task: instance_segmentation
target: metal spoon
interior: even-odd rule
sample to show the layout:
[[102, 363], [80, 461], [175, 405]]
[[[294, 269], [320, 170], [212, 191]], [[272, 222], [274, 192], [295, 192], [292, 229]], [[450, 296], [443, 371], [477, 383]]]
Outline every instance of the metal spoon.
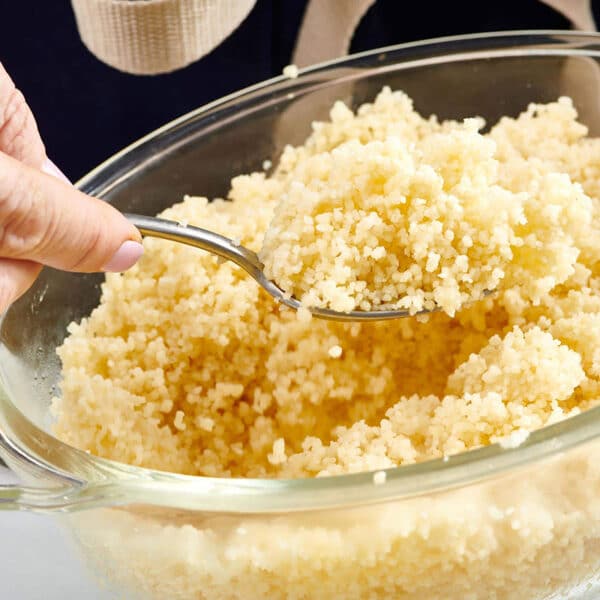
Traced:
[[[140, 215], [126, 214], [125, 216], [136, 226], [143, 236], [150, 236], [182, 243], [199, 248], [219, 256], [236, 264], [246, 271], [264, 289], [278, 302], [295, 310], [303, 307], [302, 303], [288, 294], [265, 276], [262, 263], [256, 253], [236, 243], [231, 239], [211, 231], [196, 227], [183, 225], [174, 221]], [[328, 320], [343, 321], [363, 321], [386, 320], [412, 316], [407, 310], [384, 310], [340, 312], [324, 308], [312, 307], [306, 307], [315, 317]], [[435, 310], [423, 310], [416, 314], [426, 314]]]

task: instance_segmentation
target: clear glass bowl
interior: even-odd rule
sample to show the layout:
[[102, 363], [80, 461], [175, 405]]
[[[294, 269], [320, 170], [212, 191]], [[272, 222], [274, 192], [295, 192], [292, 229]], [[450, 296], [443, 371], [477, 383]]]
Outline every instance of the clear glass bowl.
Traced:
[[[370, 473], [310, 480], [213, 479], [150, 471], [97, 458], [60, 443], [47, 432], [49, 399], [54, 395], [60, 366], [54, 350], [64, 339], [67, 324], [88, 314], [98, 301], [101, 276], [69, 274], [46, 269], [32, 290], [3, 314], [0, 324], [0, 455], [24, 484], [0, 488], [0, 508], [55, 512], [72, 528], [87, 558], [124, 594], [155, 598], [288, 598], [333, 599], [397, 598], [410, 600], [596, 598], [595, 581], [600, 565], [600, 462], [595, 457], [600, 447], [600, 408], [536, 432], [518, 449], [487, 447], [449, 458], [388, 470], [386, 484], [376, 486]], [[600, 134], [600, 35], [563, 32], [522, 32], [449, 38], [380, 49], [305, 70], [297, 80], [277, 78], [228, 97], [178, 119], [111, 158], [79, 182], [80, 187], [126, 211], [153, 214], [178, 201], [186, 192], [216, 197], [226, 193], [231, 176], [260, 169], [264, 159], [277, 159], [285, 143], [300, 144], [309, 133], [312, 120], [324, 118], [334, 99], [342, 99], [353, 107], [372, 99], [384, 84], [408, 92], [420, 112], [453, 119], [480, 114], [493, 124], [501, 115], [516, 115], [532, 101], [547, 102], [569, 94], [593, 136]]]

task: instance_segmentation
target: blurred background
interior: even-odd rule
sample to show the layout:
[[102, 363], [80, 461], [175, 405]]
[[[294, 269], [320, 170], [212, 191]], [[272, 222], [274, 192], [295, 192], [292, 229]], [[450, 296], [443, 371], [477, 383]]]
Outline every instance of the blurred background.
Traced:
[[[279, 74], [290, 61], [307, 0], [258, 0], [248, 17], [236, 31], [212, 52], [188, 67], [170, 74], [155, 76], [136, 76], [122, 73], [100, 62], [80, 42], [70, 2], [66, 0], [47, 2], [4, 2], [1, 10], [0, 59], [26, 97], [36, 117], [49, 155], [72, 180], [77, 179], [119, 149], [166, 122], [210, 101], [241, 88]], [[569, 29], [569, 23], [562, 15], [537, 0], [499, 0], [486, 2], [479, 0], [379, 0], [363, 18], [352, 41], [351, 52], [438, 36], [515, 29]], [[596, 23], [600, 17], [600, 0], [593, 0]], [[323, 36], [328, 31], [324, 23]]]

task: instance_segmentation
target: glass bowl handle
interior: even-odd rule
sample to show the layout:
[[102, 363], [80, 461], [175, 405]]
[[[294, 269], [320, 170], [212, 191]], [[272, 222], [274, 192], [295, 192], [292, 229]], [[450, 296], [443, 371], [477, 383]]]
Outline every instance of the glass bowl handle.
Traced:
[[[2, 452], [0, 459], [0, 511], [7, 510], [13, 510], [45, 513], [52, 512], [67, 512], [92, 505], [108, 505], [106, 490], [97, 490], [93, 492], [83, 483], [50, 471], [41, 469], [38, 465], [34, 465], [16, 456]], [[0, 431], [0, 448], [2, 447]]]
[[0, 511], [7, 510], [42, 512], [52, 512], [66, 509], [72, 504], [64, 487], [36, 487], [23, 485], [15, 473], [2, 463], [0, 470]]
[[27, 510], [28, 506], [28, 501], [23, 502], [30, 495], [32, 490], [22, 485], [17, 476], [2, 462], [0, 469], [0, 510]]

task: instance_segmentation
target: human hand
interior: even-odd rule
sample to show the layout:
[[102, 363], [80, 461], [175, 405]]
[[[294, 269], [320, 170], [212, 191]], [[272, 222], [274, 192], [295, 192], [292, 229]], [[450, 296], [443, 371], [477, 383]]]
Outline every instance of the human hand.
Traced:
[[64, 270], [80, 272], [123, 271], [135, 264], [143, 252], [140, 233], [123, 215], [107, 203], [84, 194], [75, 189], [62, 174], [48, 159], [33, 116], [23, 96], [17, 89], [0, 62], [0, 313], [30, 287], [44, 265]]

